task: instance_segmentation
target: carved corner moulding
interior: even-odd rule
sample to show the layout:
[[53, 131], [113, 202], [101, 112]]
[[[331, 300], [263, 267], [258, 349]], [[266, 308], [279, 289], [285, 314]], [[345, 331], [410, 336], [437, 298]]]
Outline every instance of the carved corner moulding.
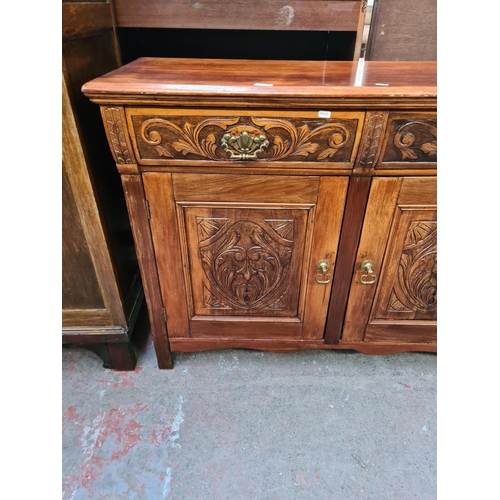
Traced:
[[[317, 161], [323, 161], [332, 157], [343, 147], [347, 144], [351, 137], [351, 132], [343, 125], [339, 123], [328, 123], [312, 129], [307, 124], [297, 127], [285, 119], [263, 119], [251, 118], [253, 125], [237, 125], [241, 118], [211, 118], [200, 121], [197, 125], [186, 122], [180, 126], [168, 120], [159, 118], [152, 118], [143, 122], [140, 128], [139, 135], [140, 139], [149, 145], [154, 147], [159, 157], [172, 158], [176, 157], [167, 146], [162, 145], [163, 137], [155, 128], [167, 127], [178, 136], [178, 140], [170, 143], [171, 148], [185, 156], [192, 154], [211, 160], [217, 161], [230, 159], [243, 160], [253, 160], [257, 159], [267, 161], [283, 160], [293, 156], [299, 156], [306, 158], [310, 155], [320, 151], [317, 157]], [[218, 143], [215, 134], [211, 133], [202, 138], [202, 130], [210, 126], [215, 126], [225, 131]], [[316, 136], [324, 133], [330, 133], [327, 142], [328, 146], [321, 151], [321, 145], [311, 140]], [[273, 129], [286, 133], [284, 138], [279, 135], [269, 138], [266, 134]], [[259, 158], [258, 154], [270, 149], [270, 157]], [[220, 148], [227, 153], [227, 157], [221, 156]]]
[[116, 163], [119, 165], [133, 165], [135, 162], [130, 152], [130, 147], [128, 143], [126, 130], [124, 125], [125, 121], [124, 109], [112, 107], [110, 108], [104, 108], [102, 112], [110, 146]]
[[371, 114], [365, 123], [364, 134], [365, 138], [362, 146], [359, 158], [359, 168], [370, 169], [374, 164], [376, 155], [378, 151], [381, 140], [385, 128], [386, 118], [386, 114], [376, 113], [378, 114]]

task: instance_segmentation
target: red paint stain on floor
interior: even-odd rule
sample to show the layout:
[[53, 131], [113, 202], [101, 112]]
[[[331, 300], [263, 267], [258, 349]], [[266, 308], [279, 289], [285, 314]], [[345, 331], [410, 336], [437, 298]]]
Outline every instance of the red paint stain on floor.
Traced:
[[[66, 476], [63, 483], [63, 492], [68, 493], [84, 487], [91, 499], [95, 493], [94, 482], [102, 476], [112, 462], [118, 460], [132, 451], [142, 440], [140, 432], [143, 427], [136, 419], [137, 414], [148, 410], [148, 405], [141, 403], [136, 403], [133, 407], [127, 407], [113, 408], [99, 413], [92, 422], [87, 421], [84, 425], [84, 418], [78, 415], [76, 408], [72, 406], [68, 407], [63, 416], [63, 422], [71, 423], [79, 427], [78, 442], [82, 449], [82, 460], [79, 466], [80, 474], [71, 473]], [[114, 451], [109, 455], [109, 447]]]

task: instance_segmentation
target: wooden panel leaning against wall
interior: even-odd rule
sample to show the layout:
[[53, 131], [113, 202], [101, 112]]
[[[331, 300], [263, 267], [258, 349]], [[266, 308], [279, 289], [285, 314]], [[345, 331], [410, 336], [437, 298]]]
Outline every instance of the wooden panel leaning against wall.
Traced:
[[62, 192], [63, 197], [62, 302], [62, 341], [64, 346], [78, 345], [94, 352], [102, 358], [105, 367], [121, 370], [134, 370], [136, 362], [136, 355], [130, 339], [133, 332], [147, 333], [148, 327], [145, 316], [142, 286], [121, 184], [108, 146], [99, 112], [86, 100], [79, 89], [88, 79], [120, 67], [120, 60], [114, 26], [113, 11], [109, 2], [62, 2], [63, 21], [62, 44], [63, 137], [62, 142], [63, 175]]
[[367, 44], [366, 60], [379, 61], [437, 61], [437, 0], [424, 0], [417, 2], [410, 0], [374, 0], [373, 8], [370, 20], [370, 31]]

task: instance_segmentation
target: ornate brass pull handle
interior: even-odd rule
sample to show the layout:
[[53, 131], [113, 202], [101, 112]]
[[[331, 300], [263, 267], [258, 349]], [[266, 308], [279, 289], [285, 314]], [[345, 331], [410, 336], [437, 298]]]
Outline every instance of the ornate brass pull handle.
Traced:
[[366, 274], [361, 275], [360, 280], [360, 284], [370, 285], [376, 283], [377, 277], [373, 272], [375, 265], [373, 261], [367, 260], [360, 265], [360, 270]]
[[[243, 130], [235, 135], [228, 133], [224, 134], [221, 140], [221, 147], [230, 154], [230, 159], [244, 160], [257, 159], [257, 154], [265, 150], [269, 145], [269, 141], [264, 133], [260, 132], [257, 135], [253, 130]], [[238, 127], [240, 130], [244, 127]]]
[[[331, 267], [329, 262], [325, 260], [320, 260], [316, 265], [316, 269], [320, 273], [316, 275], [315, 279], [318, 284], [326, 284], [330, 282], [332, 278], [331, 274], [326, 272], [331, 268], [329, 267]], [[320, 279], [323, 278], [325, 279]]]

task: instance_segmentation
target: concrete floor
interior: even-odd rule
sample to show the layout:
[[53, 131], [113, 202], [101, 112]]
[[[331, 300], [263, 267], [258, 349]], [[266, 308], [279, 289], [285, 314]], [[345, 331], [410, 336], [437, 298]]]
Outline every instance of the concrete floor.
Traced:
[[82, 349], [63, 349], [63, 500], [103, 499], [154, 500], [166, 499], [225, 500], [291, 500], [361, 500], [424, 500], [436, 498], [436, 355], [420, 353], [369, 356], [352, 352], [311, 350], [287, 354], [234, 350], [174, 355], [174, 370], [158, 371], [152, 342], [149, 338], [142, 344], [136, 372], [116, 372], [104, 369], [98, 356]]

